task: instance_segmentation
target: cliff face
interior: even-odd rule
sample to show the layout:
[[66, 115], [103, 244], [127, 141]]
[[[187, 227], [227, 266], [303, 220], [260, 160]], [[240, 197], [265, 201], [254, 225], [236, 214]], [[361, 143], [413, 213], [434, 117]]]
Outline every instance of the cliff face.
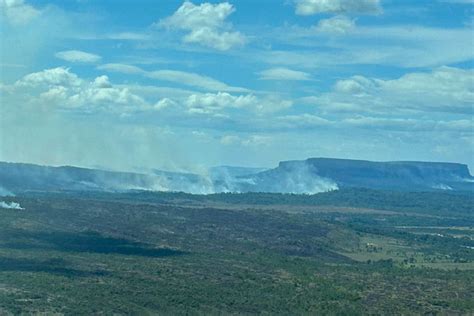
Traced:
[[396, 162], [374, 162], [370, 161], [324, 158], [312, 158], [302, 161], [291, 161], [281, 162], [277, 168], [270, 171], [274, 176], [286, 174], [292, 170], [308, 170], [314, 176], [333, 180], [340, 187], [363, 187], [381, 189], [414, 190], [435, 189], [470, 190], [474, 188], [474, 178], [470, 174], [467, 165], [455, 163], [417, 162], [404, 161]]

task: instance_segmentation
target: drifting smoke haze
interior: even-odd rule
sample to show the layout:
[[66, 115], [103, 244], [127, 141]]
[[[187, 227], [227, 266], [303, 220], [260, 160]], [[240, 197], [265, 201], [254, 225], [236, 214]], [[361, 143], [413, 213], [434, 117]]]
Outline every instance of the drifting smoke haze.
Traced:
[[123, 172], [65, 166], [61, 167], [52, 167], [29, 164], [7, 163], [0, 162], [0, 184], [4, 193], [18, 193], [28, 191], [94, 191], [121, 192], [135, 190], [178, 192], [197, 194], [230, 193], [260, 192], [279, 193], [312, 194], [336, 190], [347, 187], [380, 189], [415, 190], [474, 190], [474, 181], [466, 165], [450, 163], [414, 162], [376, 162], [355, 160], [324, 158], [313, 158], [305, 160], [284, 161], [272, 169], [221, 166], [208, 169], [200, 173], [173, 172], [154, 169], [143, 170], [139, 173], [133, 172]]
[[[28, 164], [0, 163], [0, 182], [5, 193], [13, 192], [30, 191], [72, 190], [120, 192], [134, 190], [181, 192], [196, 194], [261, 192], [288, 193], [302, 193], [311, 194], [333, 190], [338, 188], [336, 183], [312, 173], [308, 166], [303, 165], [288, 172], [280, 173], [279, 168], [271, 169], [222, 166], [203, 170], [199, 173], [173, 172], [151, 169], [146, 170], [142, 169], [140, 173], [111, 171], [64, 166], [60, 167], [51, 167]], [[24, 179], [32, 179], [25, 183]]]
[[339, 189], [337, 185], [334, 181], [320, 177], [312, 173], [308, 166], [302, 166], [275, 179], [267, 178], [265, 173], [266, 169], [260, 168], [228, 167], [217, 167], [211, 168], [200, 173], [172, 172], [157, 170], [153, 170], [147, 173], [134, 175], [126, 181], [118, 181], [113, 178], [101, 177], [100, 181], [111, 190], [119, 190], [121, 191], [132, 190], [164, 191], [169, 192], [182, 192], [196, 194], [261, 192], [283, 193], [312, 194], [330, 191]]
[[302, 193], [307, 194], [315, 194], [317, 193], [338, 190], [338, 185], [333, 180], [315, 175], [314, 171], [307, 164], [299, 168], [292, 169], [285, 179], [284, 183], [275, 183], [278, 189], [276, 192]]
[[2, 187], [0, 187], [0, 196], [13, 196], [15, 195], [11, 192], [7, 190]]
[[315, 194], [317, 193], [338, 190], [339, 188], [337, 183], [331, 179], [320, 176], [317, 171], [311, 165], [304, 163], [282, 163], [276, 168], [262, 172], [254, 176], [254, 186], [263, 192], [283, 193], [306, 194]]

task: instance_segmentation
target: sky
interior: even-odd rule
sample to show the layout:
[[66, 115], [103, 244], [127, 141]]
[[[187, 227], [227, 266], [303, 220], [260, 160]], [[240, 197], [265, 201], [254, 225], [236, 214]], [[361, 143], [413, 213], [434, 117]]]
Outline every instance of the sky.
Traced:
[[217, 165], [273, 167], [283, 160], [329, 157], [387, 161], [400, 160], [444, 161], [466, 163], [474, 171], [474, 70], [474, 0], [260, 0], [211, 1], [139, 0], [72, 0], [66, 1], [0, 0], [0, 160], [55, 165], [69, 165], [124, 170], [155, 168], [177, 171], [194, 171]]

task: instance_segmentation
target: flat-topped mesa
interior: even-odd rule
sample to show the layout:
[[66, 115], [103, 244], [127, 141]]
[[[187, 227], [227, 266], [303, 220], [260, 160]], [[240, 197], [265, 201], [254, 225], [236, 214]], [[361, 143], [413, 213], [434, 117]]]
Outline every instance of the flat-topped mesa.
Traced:
[[377, 188], [419, 189], [423, 187], [428, 188], [442, 188], [447, 189], [455, 187], [461, 189], [468, 189], [471, 185], [470, 184], [474, 179], [469, 172], [468, 165], [456, 163], [432, 162], [398, 161], [388, 162], [378, 162], [359, 160], [324, 158], [310, 158], [306, 160], [281, 162], [275, 170], [279, 169], [285, 173], [303, 167], [314, 175], [334, 180], [340, 187], [349, 186], [355, 186]]

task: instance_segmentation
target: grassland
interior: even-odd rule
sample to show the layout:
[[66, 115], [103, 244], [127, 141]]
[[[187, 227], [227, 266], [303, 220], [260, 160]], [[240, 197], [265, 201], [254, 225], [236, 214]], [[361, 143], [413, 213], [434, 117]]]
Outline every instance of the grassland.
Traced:
[[474, 276], [473, 223], [471, 197], [462, 195], [444, 196], [443, 202], [430, 211], [434, 203], [426, 194], [420, 199], [409, 193], [398, 206], [391, 196], [400, 194], [361, 191], [333, 193], [328, 196], [238, 195], [200, 196], [138, 192], [125, 194], [30, 193], [4, 199], [21, 203], [25, 210], [0, 209], [0, 314], [160, 314], [202, 315], [241, 314], [346, 314], [468, 314], [474, 312]]

